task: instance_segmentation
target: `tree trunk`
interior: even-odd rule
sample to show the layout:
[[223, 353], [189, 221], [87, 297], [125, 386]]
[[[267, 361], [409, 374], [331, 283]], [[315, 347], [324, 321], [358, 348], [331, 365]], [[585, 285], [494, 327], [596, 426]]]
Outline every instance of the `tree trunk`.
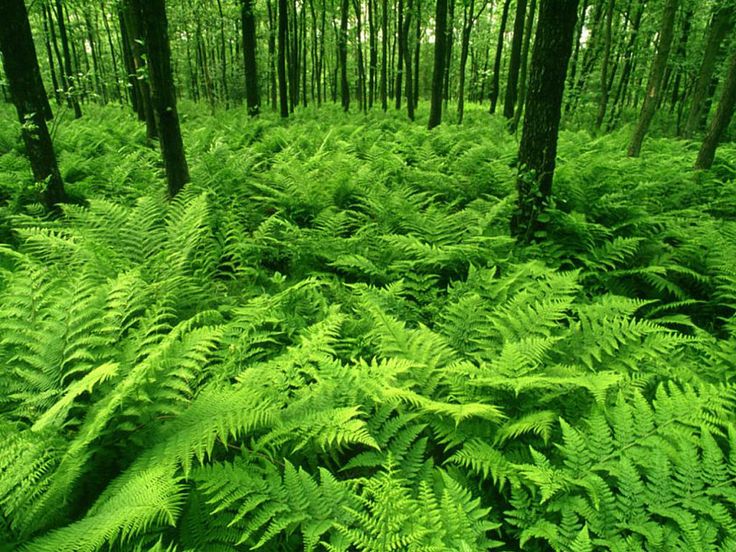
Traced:
[[412, 58], [409, 47], [409, 39], [413, 9], [413, 0], [407, 0], [405, 16], [403, 24], [404, 28], [402, 33], [404, 42], [403, 47], [404, 51], [405, 71], [405, 89], [407, 104], [407, 112], [408, 118], [413, 122], [415, 118], [414, 109], [414, 94], [413, 83]]
[[517, 0], [513, 32], [513, 37], [510, 55], [509, 68], [503, 114], [509, 120], [513, 119], [516, 103], [518, 91], [518, 84], [524, 26], [526, 10], [526, 0]]
[[256, 116], [260, 111], [260, 103], [258, 82], [257, 78], [256, 29], [252, 0], [242, 0], [241, 7], [241, 20], [243, 44], [244, 69], [247, 107], [250, 116]]
[[612, 35], [612, 26], [615, 0], [609, 0], [606, 13], [606, 17], [604, 27], [604, 46], [603, 59], [601, 65], [600, 85], [601, 87], [598, 110], [595, 122], [595, 128], [600, 129], [606, 113], [609, 95], [609, 82], [608, 73], [611, 53]]
[[717, 8], [713, 16], [710, 26], [702, 60], [692, 97], [690, 109], [683, 133], [684, 137], [691, 137], [700, 127], [707, 98], [711, 95], [710, 86], [723, 40], [734, 26], [736, 7], [732, 4], [726, 3]]
[[457, 118], [458, 124], [462, 124], [464, 115], [465, 74], [469, 50], [469, 41], [473, 23], [474, 0], [469, 0], [469, 4], [463, 6], [463, 24], [461, 36], [461, 49], [459, 66], [458, 83]]
[[278, 15], [278, 21], [279, 25], [278, 32], [278, 78], [280, 109], [280, 116], [287, 119], [289, 115], [289, 100], [287, 84], [286, 65], [286, 52], [288, 36], [287, 37], [288, 23], [288, 9], [287, 0], [279, 0]]
[[52, 82], [54, 96], [57, 104], [61, 104], [60, 87], [55, 68], [55, 62], [52, 51], [48, 17], [46, 7], [42, 5], [42, 17], [44, 36], [44, 40], [47, 56], [49, 63], [50, 74]]
[[447, 60], [446, 49], [447, 31], [447, 0], [437, 0], [436, 4], [435, 23], [434, 66], [432, 84], [431, 103], [428, 127], [430, 130], [441, 123], [443, 99], [443, 83], [445, 75], [445, 63]]
[[727, 76], [723, 88], [718, 106], [710, 127], [705, 137], [697, 158], [695, 165], [695, 169], [709, 169], [713, 163], [717, 146], [729, 125], [734, 113], [734, 109], [736, 105], [736, 51], [731, 56]]
[[624, 51], [624, 63], [620, 79], [616, 91], [611, 112], [607, 126], [607, 130], [612, 130], [616, 125], [624, 100], [634, 64], [636, 52], [639, 42], [639, 33], [643, 14], [646, 3], [642, 0], [638, 5], [631, 27], [630, 33]]
[[422, 17], [421, 12], [421, 0], [417, 0], [417, 14], [414, 56], [414, 75], [413, 79], [414, 87], [413, 92], [414, 104], [415, 108], [418, 104], [419, 98], [419, 85], [420, 81], [419, 76], [421, 46], [422, 32], [421, 21]]
[[388, 5], [387, 0], [382, 0], [382, 41], [382, 54], [380, 86], [381, 101], [383, 112], [387, 111], [388, 105], [388, 86], [387, 57], [388, 29]]
[[362, 27], [361, 6], [359, 0], [353, 0], [353, 5], [356, 16], [356, 45], [358, 72], [357, 95], [360, 108], [364, 111], [367, 111], [366, 90], [366, 84], [365, 69], [363, 57], [363, 50], [361, 37], [362, 33]]
[[444, 64], [443, 91], [442, 95], [443, 99], [443, 105], [446, 109], [450, 94], [451, 78], [451, 70], [454, 41], [454, 26], [455, 0], [444, 0], [447, 4], [447, 22], [445, 23], [446, 35], [446, 41], [445, 45], [446, 53], [446, 58]]
[[368, 104], [369, 108], [373, 107], [376, 85], [375, 87], [377, 63], [377, 40], [375, 20], [375, 0], [368, 0], [369, 41], [369, 86], [368, 84], [369, 95]]
[[342, 0], [341, 7], [341, 14], [339, 40], [339, 57], [341, 85], [341, 98], [343, 111], [349, 112], [350, 96], [347, 66], [347, 53], [348, 25], [349, 5], [348, 0]]
[[530, 4], [524, 30], [524, 40], [522, 49], [520, 66], [519, 89], [518, 103], [510, 129], [511, 133], [515, 133], [520, 122], [526, 100], [527, 84], [527, 76], [528, 58], [533, 28], [533, 24], [536, 10], [536, 4], [537, 0], [530, 0]]
[[167, 179], [169, 196], [174, 197], [190, 179], [186, 161], [176, 105], [176, 95], [171, 67], [167, 17], [164, 0], [135, 0], [142, 14], [142, 24], [144, 32], [152, 100], [159, 134], [160, 143]]
[[406, 42], [403, 32], [404, 27], [403, 22], [403, 0], [398, 0], [397, 35], [398, 47], [398, 62], [396, 68], [396, 77], [394, 90], [396, 107], [397, 111], [401, 106], [401, 93], [403, 73], [405, 42]]
[[662, 83], [671, 47], [674, 31], [674, 24], [679, 0], [667, 0], [665, 4], [657, 49], [652, 65], [646, 91], [646, 96], [643, 103], [638, 123], [630, 142], [627, 153], [628, 157], [639, 157], [643, 140], [648, 130], [655, 113], [657, 104], [662, 91]]
[[503, 7], [498, 35], [496, 51], [493, 69], [493, 75], [491, 83], [490, 98], [490, 113], [495, 113], [499, 92], [500, 84], [500, 73], [505, 31], [509, 12], [510, 0], [505, 0]]
[[75, 118], [81, 118], [82, 114], [80, 105], [77, 96], [78, 92], [74, 75], [70, 50], [64, 15], [61, 0], [56, 0], [56, 10], [57, 22], [59, 29], [59, 33], [61, 40], [66, 80], [68, 86], [66, 92], [68, 95], [68, 101], [74, 112]]
[[0, 49], [12, 99], [21, 125], [21, 131], [34, 178], [39, 183], [47, 182], [42, 195], [42, 201], [47, 210], [54, 210], [58, 203], [67, 201], [55, 154], [46, 122], [45, 111], [48, 101], [42, 82], [32, 35], [24, 0], [5, 0], [0, 5], [0, 19], [4, 22], [0, 26]]
[[511, 233], [522, 242], [528, 242], [539, 237], [543, 226], [539, 218], [549, 201], [556, 161], [557, 141], [567, 67], [571, 52], [577, 14], [578, 0], [541, 0], [534, 47], [532, 55], [530, 75], [523, 129], [518, 158], [519, 170], [516, 183], [518, 194], [517, 207], [511, 221]]

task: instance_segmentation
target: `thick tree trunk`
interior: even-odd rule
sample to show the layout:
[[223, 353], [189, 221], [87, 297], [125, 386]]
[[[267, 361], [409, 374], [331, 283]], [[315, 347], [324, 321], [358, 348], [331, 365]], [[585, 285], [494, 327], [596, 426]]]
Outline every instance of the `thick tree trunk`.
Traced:
[[728, 71], [718, 106], [710, 127], [705, 137], [697, 158], [695, 165], [695, 169], [709, 169], [712, 165], [717, 147], [733, 116], [736, 105], [736, 51], [730, 57]]
[[674, 24], [679, 0], [667, 0], [665, 4], [657, 49], [652, 65], [646, 89], [646, 95], [642, 107], [638, 123], [631, 138], [627, 153], [629, 157], [639, 157], [643, 140], [648, 130], [655, 113], [659, 98], [662, 92], [663, 78], [671, 48], [674, 31]]
[[289, 114], [289, 100], [287, 84], [286, 65], [286, 52], [288, 36], [287, 37], [288, 23], [288, 9], [287, 0], [279, 0], [278, 15], [278, 80], [280, 107], [280, 114], [282, 118], [288, 118]]
[[500, 73], [504, 40], [506, 26], [509, 12], [510, 0], [505, 0], [503, 6], [497, 42], [496, 52], [494, 62], [490, 94], [490, 113], [495, 113], [499, 94], [500, 84]]
[[34, 178], [39, 183], [47, 182], [41, 198], [43, 203], [48, 210], [54, 210], [58, 203], [67, 201], [67, 199], [44, 114], [48, 101], [42, 82], [32, 35], [24, 0], [4, 0], [0, 5], [0, 50], [11, 95], [21, 126], [21, 131]]
[[520, 122], [526, 100], [527, 86], [527, 78], [528, 58], [530, 47], [533, 28], [533, 24], [536, 12], [536, 4], [537, 0], [530, 0], [530, 3], [524, 30], [524, 39], [521, 56], [520, 69], [518, 102], [510, 128], [511, 133], [515, 133]]
[[715, 69], [719, 51], [724, 39], [733, 27], [736, 20], [735, 14], [736, 10], [736, 5], [727, 2], [718, 7], [712, 18], [701, 64], [692, 97], [690, 109], [683, 133], [684, 137], [691, 137], [700, 127], [707, 98], [711, 95], [710, 86]]
[[445, 75], [445, 63], [447, 59], [445, 48], [446, 48], [447, 32], [447, 0], [437, 0], [436, 4], [435, 23], [434, 66], [432, 83], [431, 104], [428, 128], [432, 129], [441, 123], [443, 99], [443, 83]]
[[256, 33], [255, 17], [253, 11], [253, 0], [242, 0], [241, 9], [241, 20], [243, 39], [243, 46], [244, 68], [246, 95], [246, 100], [249, 114], [252, 116], [258, 115], [260, 111], [260, 102], [258, 81], [257, 76]]
[[535, 41], [532, 58], [524, 122], [518, 158], [519, 170], [517, 179], [518, 203], [511, 221], [511, 233], [524, 243], [538, 237], [543, 225], [539, 219], [541, 213], [546, 207], [550, 198], [556, 161], [557, 141], [567, 66], [570, 57], [577, 14], [578, 0], [541, 0]]
[[176, 96], [171, 66], [168, 32], [168, 24], [164, 0], [135, 0], [141, 10], [150, 82], [152, 102], [156, 118], [162, 155], [166, 172], [169, 196], [174, 197], [189, 180], [189, 175], [176, 105]]
[[519, 74], [521, 58], [521, 54], [526, 8], [526, 0], [517, 0], [513, 32], [513, 36], [510, 55], [509, 67], [503, 114], [509, 120], [513, 119], [517, 99]]

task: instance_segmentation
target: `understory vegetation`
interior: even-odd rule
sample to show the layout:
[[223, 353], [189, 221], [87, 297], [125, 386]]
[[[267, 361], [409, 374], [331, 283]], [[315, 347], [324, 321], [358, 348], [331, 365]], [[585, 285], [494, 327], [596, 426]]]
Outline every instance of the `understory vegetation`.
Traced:
[[732, 551], [736, 549], [736, 146], [724, 143], [712, 171], [690, 171], [699, 143], [651, 138], [641, 159], [624, 157], [630, 127], [596, 139], [585, 131], [562, 131], [552, 208], [545, 213], [545, 234], [523, 248], [507, 235], [514, 204], [517, 142], [485, 109], [470, 107], [463, 127], [450, 124], [429, 131], [394, 114], [344, 115], [335, 108], [299, 111], [286, 123], [269, 114], [250, 121], [245, 108], [210, 115], [185, 103], [180, 110], [192, 181], [172, 200], [166, 200], [158, 152], [146, 144], [145, 129], [123, 108], [89, 106], [89, 116], [52, 128], [67, 193], [79, 199], [56, 217], [43, 215], [9, 108], [0, 127], [0, 456], [0, 549], [32, 551], [234, 551], [238, 550], [415, 551]]

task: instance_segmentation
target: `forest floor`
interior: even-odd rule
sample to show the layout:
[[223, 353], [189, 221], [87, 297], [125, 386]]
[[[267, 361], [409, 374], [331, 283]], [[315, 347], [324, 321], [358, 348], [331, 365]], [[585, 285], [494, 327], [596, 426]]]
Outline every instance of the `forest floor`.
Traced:
[[[89, 205], [70, 205], [59, 220], [41, 219], [15, 124], [0, 125], [0, 362], [0, 450], [36, 450], [15, 458], [1, 453], [0, 542], [17, 543], [36, 537], [31, 550], [66, 550], [83, 538], [91, 548], [122, 535], [148, 550], [160, 537], [185, 549], [266, 542], [269, 550], [300, 550], [322, 541], [337, 549], [383, 550], [386, 534], [440, 550], [528, 549], [589, 550], [603, 543], [618, 550], [734, 550], [736, 529], [731, 518], [736, 467], [734, 416], [736, 349], [736, 144], [721, 146], [713, 171], [691, 171], [698, 145], [666, 138], [648, 139], [639, 160], [624, 156], [628, 129], [597, 138], [584, 131], [561, 133], [553, 208], [546, 214], [547, 230], [538, 244], [520, 248], [508, 235], [518, 143], [498, 119], [471, 108], [463, 126], [445, 124], [431, 132], [395, 113], [347, 116], [332, 108], [299, 111], [286, 124], [268, 114], [252, 122], [243, 108], [215, 114], [184, 104], [181, 116], [192, 182], [173, 202], [166, 202], [159, 153], [146, 145], [145, 128], [120, 107], [90, 108], [81, 121], [64, 120], [52, 130], [67, 190]], [[139, 474], [149, 474], [160, 492], [142, 521], [116, 518], [134, 499]], [[259, 496], [264, 515], [234, 514], [264, 483], [273, 493]], [[187, 518], [210, 515], [210, 526], [193, 531]], [[26, 492], [29, 479], [39, 492]]]

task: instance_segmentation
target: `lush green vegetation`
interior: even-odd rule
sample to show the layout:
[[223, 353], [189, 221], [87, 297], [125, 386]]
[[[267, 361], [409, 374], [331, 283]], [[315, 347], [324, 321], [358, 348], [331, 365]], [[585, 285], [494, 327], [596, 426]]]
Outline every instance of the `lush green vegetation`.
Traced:
[[650, 139], [640, 160], [623, 156], [630, 128], [598, 139], [583, 131], [562, 131], [553, 207], [547, 211], [543, 241], [523, 247], [507, 236], [514, 199], [516, 143], [502, 121], [470, 106], [464, 126], [444, 125], [430, 132], [394, 114], [346, 115], [332, 109], [298, 111], [286, 124], [268, 115], [249, 121], [245, 108], [210, 115], [185, 104], [181, 113], [192, 181], [172, 202], [165, 199], [157, 152], [146, 145], [145, 130], [123, 109], [88, 107], [89, 117], [57, 125], [54, 140], [68, 193], [86, 200], [66, 205], [57, 219], [42, 214], [10, 109], [3, 110], [0, 131], [0, 233], [7, 245], [0, 246], [0, 541], [6, 550], [50, 551], [79, 550], [484, 550], [734, 550], [736, 546], [736, 430], [734, 420], [736, 341], [736, 145], [723, 145], [712, 171], [689, 171], [699, 144]]

